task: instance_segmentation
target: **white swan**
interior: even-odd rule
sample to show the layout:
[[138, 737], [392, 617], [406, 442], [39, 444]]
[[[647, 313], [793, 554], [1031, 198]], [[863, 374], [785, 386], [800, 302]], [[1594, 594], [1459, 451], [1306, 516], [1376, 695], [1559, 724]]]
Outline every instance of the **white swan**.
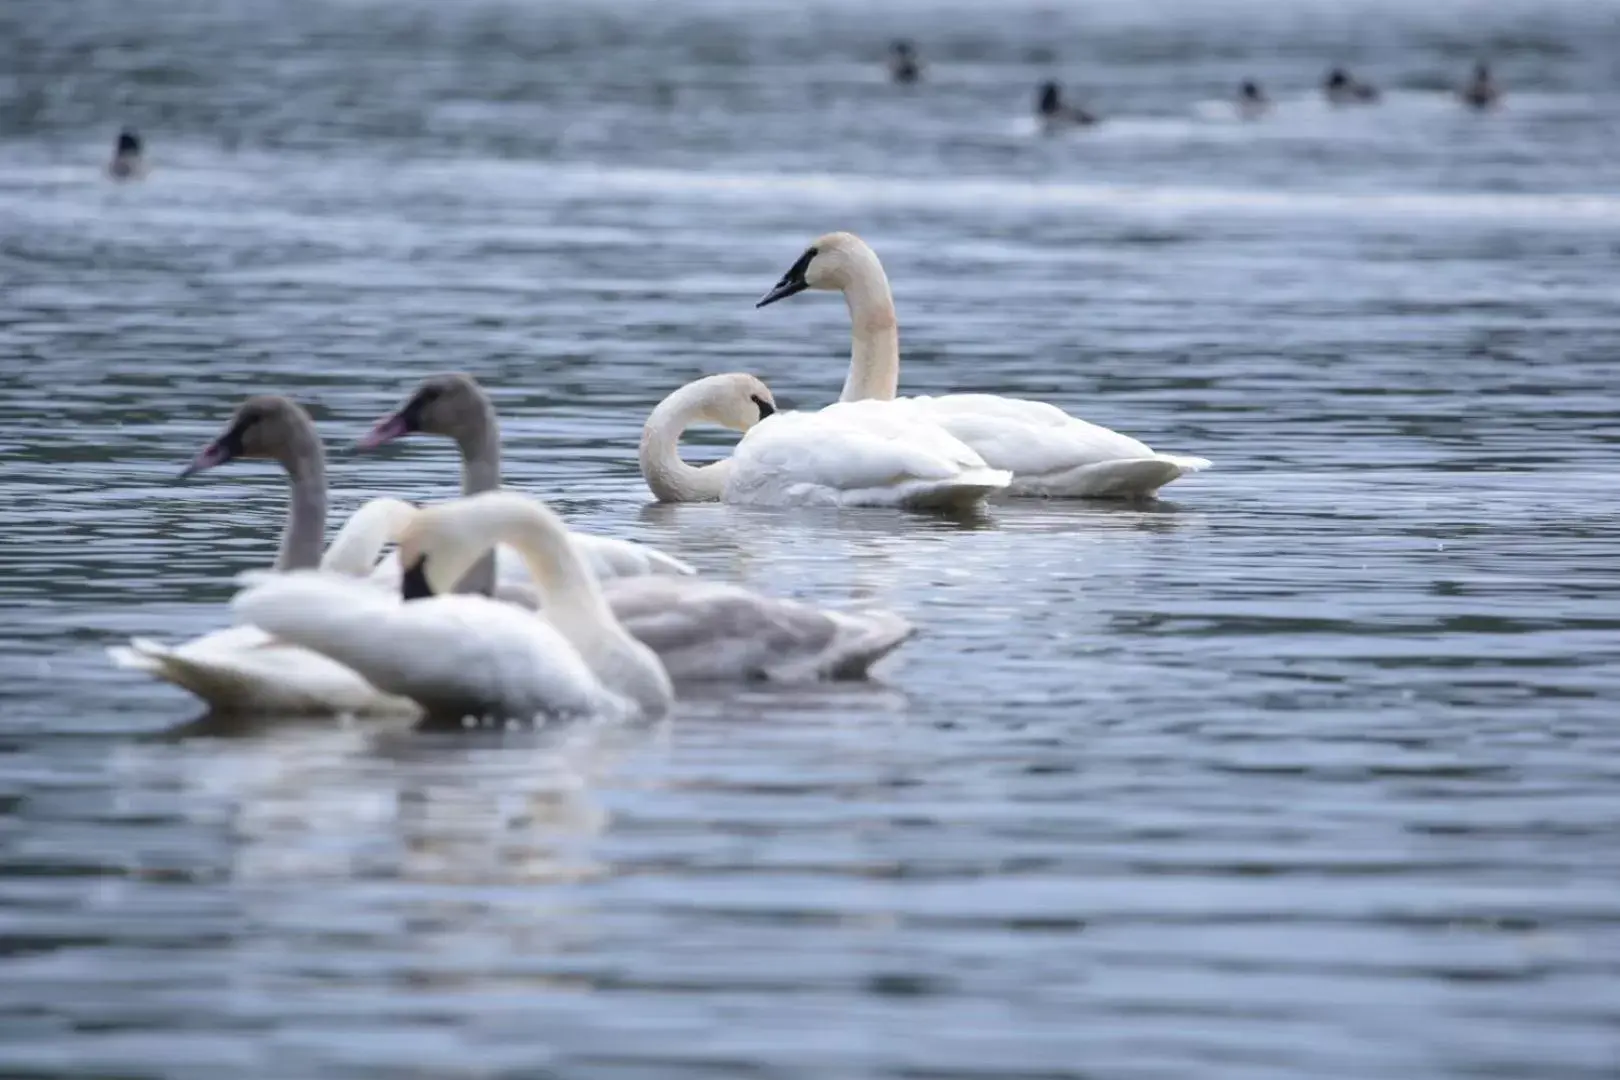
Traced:
[[934, 421], [979, 453], [992, 468], [1008, 470], [1014, 475], [1006, 495], [1064, 497], [1146, 497], [1182, 475], [1209, 467], [1207, 459], [1157, 453], [1136, 439], [1078, 419], [1047, 403], [989, 394], [959, 394], [898, 399], [899, 359], [897, 322], [888, 280], [875, 252], [857, 236], [843, 231], [819, 237], [756, 305], [762, 307], [810, 288], [843, 292], [852, 322], [852, 360], [840, 401], [889, 401], [905, 414]]
[[398, 540], [406, 577], [421, 576], [435, 592], [451, 589], [495, 541], [513, 547], [526, 561], [544, 606], [541, 614], [480, 595], [449, 594], [408, 601], [338, 575], [305, 572], [253, 576], [253, 583], [232, 602], [238, 618], [347, 667], [383, 691], [413, 700], [431, 720], [458, 721], [467, 716], [523, 720], [562, 717], [655, 717], [666, 711], [674, 698], [669, 678], [654, 653], [621, 628], [563, 522], [541, 502], [513, 492], [489, 492], [419, 511]]
[[[462, 455], [462, 494], [471, 495], [501, 488], [501, 457], [499, 424], [492, 402], [471, 375], [452, 373], [427, 378], [396, 411], [382, 418], [356, 446], [367, 451], [412, 433], [441, 435], [454, 439]], [[572, 533], [574, 543], [599, 580], [653, 574], [693, 575], [696, 571], [685, 562], [649, 546], [616, 538]], [[475, 564], [456, 591], [500, 595], [508, 588], [525, 585], [529, 576], [523, 560], [510, 548], [498, 548]], [[398, 558], [391, 555], [376, 568], [379, 582], [394, 590], [400, 585], [401, 570]]]
[[[640, 450], [642, 473], [655, 497], [664, 502], [718, 501], [767, 506], [901, 507], [911, 509], [959, 509], [973, 506], [1009, 483], [1008, 473], [987, 467], [979, 455], [938, 425], [873, 402], [846, 402], [815, 412], [777, 413], [769, 389], [753, 375], [733, 373], [701, 378], [673, 392], [654, 409], [644, 428]], [[729, 458], [697, 468], [679, 458], [678, 444], [682, 431], [695, 422], [710, 422], [746, 432]]]
[[[107, 648], [116, 667], [144, 672], [185, 689], [204, 701], [216, 713], [354, 714], [387, 715], [415, 712], [415, 706], [403, 699], [383, 694], [351, 671], [319, 655], [279, 641], [255, 626], [232, 626], [172, 647], [140, 636], [126, 645]], [[325, 459], [320, 441], [306, 412], [285, 397], [264, 396], [247, 399], [236, 411], [223, 433], [200, 451], [181, 474], [186, 477], [241, 457], [275, 459], [285, 467], [290, 485], [289, 515], [274, 568], [284, 573], [318, 566], [334, 574], [367, 575], [385, 543], [415, 511], [409, 504], [395, 499], [374, 499], [359, 508], [334, 539], [325, 556], [319, 551], [326, 515]]]
[[[827, 678], [861, 678], [875, 662], [911, 637], [914, 628], [902, 617], [885, 611], [830, 612], [791, 600], [766, 596], [740, 586], [694, 580], [688, 565], [645, 545], [571, 532], [575, 547], [593, 567], [615, 616], [634, 637], [653, 648], [675, 681], [722, 680], [800, 681]], [[454, 373], [429, 379], [400, 410], [379, 422], [364, 442], [368, 447], [416, 430], [453, 437], [462, 452], [464, 488], [490, 490], [499, 488], [499, 424], [492, 402], [471, 377]], [[537, 609], [541, 603], [524, 574], [513, 573], [509, 562], [520, 562], [511, 548], [501, 548], [493, 594], [498, 598]], [[739, 424], [759, 415], [759, 407], [748, 395], [757, 393], [769, 403], [769, 390], [745, 376], [736, 382], [727, 419]], [[389, 558], [372, 577], [412, 596], [427, 591], [424, 579], [403, 581], [398, 560]], [[458, 592], [481, 591], [475, 570], [458, 584]]]

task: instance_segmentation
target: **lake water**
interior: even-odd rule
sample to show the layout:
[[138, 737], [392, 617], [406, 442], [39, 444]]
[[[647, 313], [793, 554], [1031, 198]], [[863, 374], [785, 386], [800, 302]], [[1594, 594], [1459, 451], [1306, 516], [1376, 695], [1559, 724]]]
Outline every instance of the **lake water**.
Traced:
[[[0, 493], [5, 499], [0, 735], [0, 1075], [23, 1078], [1020, 1078], [1612, 1078], [1620, 1062], [1620, 90], [1616, 6], [1524, 0], [893, 4], [57, 0], [0, 6]], [[870, 685], [694, 693], [656, 728], [456, 737], [337, 722], [201, 723], [183, 692], [110, 667], [103, 649], [134, 634], [178, 640], [224, 625], [233, 572], [270, 561], [286, 501], [274, 466], [243, 461], [181, 484], [174, 474], [248, 392], [283, 391], [308, 405], [328, 440], [339, 515], [375, 493], [433, 500], [456, 489], [453, 448], [418, 438], [361, 458], [345, 448], [429, 373], [473, 371], [503, 409], [509, 483], [550, 498], [580, 528], [653, 542], [718, 576], [829, 605], [882, 603], [922, 628]], [[983, 520], [649, 505], [634, 462], [639, 423], [660, 396], [698, 373], [750, 369], [801, 407], [835, 398], [849, 349], [843, 304], [817, 293], [756, 312], [753, 302], [818, 233], [854, 229], [883, 255], [898, 297], [908, 390], [1021, 393], [1217, 465], [1145, 507], [1030, 502], [997, 507]], [[1036, 81], [1052, 75], [1109, 121], [1083, 136], [1041, 138], [1027, 119]], [[1380, 108], [1330, 111], [1313, 88], [1335, 61], [1384, 86]], [[1498, 113], [1467, 115], [1445, 92], [1486, 54], [1509, 92]], [[122, 123], [148, 138], [151, 178], [114, 187], [98, 172]], [[915, 38], [928, 70], [916, 88], [888, 84], [881, 57], [897, 35]], [[1236, 122], [1221, 101], [1251, 75], [1279, 102], [1264, 122]]]

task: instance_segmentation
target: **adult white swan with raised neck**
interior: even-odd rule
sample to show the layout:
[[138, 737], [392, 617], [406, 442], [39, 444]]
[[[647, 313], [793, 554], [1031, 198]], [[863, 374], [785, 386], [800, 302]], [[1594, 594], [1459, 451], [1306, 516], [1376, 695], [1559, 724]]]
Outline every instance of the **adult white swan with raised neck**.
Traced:
[[[674, 698], [670, 680], [656, 655], [622, 628], [603, 596], [600, 585], [562, 520], [539, 499], [499, 490], [419, 510], [397, 537], [405, 584], [404, 595], [385, 592], [358, 580], [320, 572], [249, 575], [249, 586], [232, 602], [237, 618], [345, 666], [382, 691], [416, 702], [430, 721], [458, 722], [467, 717], [528, 721], [562, 718], [647, 719], [665, 713]], [[449, 592], [495, 543], [510, 545], [524, 560], [543, 604], [539, 613], [484, 596]]]
[[[950, 510], [970, 508], [1009, 483], [1008, 473], [987, 466], [981, 456], [937, 424], [890, 409], [877, 402], [853, 401], [813, 412], [777, 412], [770, 390], [758, 379], [742, 372], [703, 377], [674, 391], [653, 410], [644, 427], [639, 453], [643, 475], [655, 497], [664, 502], [716, 501], [767, 506], [892, 507], [919, 510]], [[729, 457], [701, 467], [680, 460], [678, 442], [686, 428], [702, 421], [746, 432]]]
[[878, 401], [894, 403], [905, 415], [936, 422], [979, 454], [989, 466], [1013, 473], [1006, 495], [1056, 497], [1147, 497], [1180, 476], [1209, 467], [1207, 459], [1158, 453], [1138, 440], [1076, 418], [1047, 403], [992, 394], [972, 393], [897, 399], [900, 361], [897, 322], [889, 281], [875, 252], [855, 234], [840, 231], [816, 239], [756, 306], [762, 307], [809, 289], [840, 291], [844, 296], [852, 322], [852, 356], [840, 402]]

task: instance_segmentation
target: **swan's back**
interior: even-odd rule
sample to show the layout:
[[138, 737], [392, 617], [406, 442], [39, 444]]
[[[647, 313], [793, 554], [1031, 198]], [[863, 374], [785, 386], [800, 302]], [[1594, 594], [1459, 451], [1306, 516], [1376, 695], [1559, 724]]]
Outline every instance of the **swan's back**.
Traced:
[[453, 719], [470, 715], [520, 719], [603, 715], [623, 712], [625, 703], [605, 690], [577, 652], [550, 623], [522, 609], [480, 596], [446, 595], [405, 603], [367, 583], [317, 572], [299, 572], [259, 578], [232, 603], [239, 618], [351, 668], [380, 690], [416, 701], [431, 717]]
[[755, 425], [736, 446], [726, 493], [727, 501], [775, 505], [915, 506], [971, 504], [1008, 483], [1006, 474], [989, 468], [978, 454], [937, 425], [917, 418], [887, 402], [861, 401], [835, 404], [815, 412], [778, 413]]
[[693, 579], [643, 577], [606, 583], [603, 591], [616, 617], [631, 634], [656, 652], [672, 678], [684, 681], [754, 679], [785, 681], [863, 677], [871, 665], [905, 641], [914, 630], [906, 619], [888, 612], [839, 613], [823, 611], [796, 601], [765, 596], [737, 585]]

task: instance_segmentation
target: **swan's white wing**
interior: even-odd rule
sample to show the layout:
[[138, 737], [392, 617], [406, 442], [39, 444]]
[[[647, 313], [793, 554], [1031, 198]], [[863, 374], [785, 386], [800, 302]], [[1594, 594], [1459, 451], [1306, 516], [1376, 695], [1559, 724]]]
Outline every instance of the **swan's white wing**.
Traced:
[[407, 715], [418, 711], [410, 701], [382, 693], [353, 671], [313, 651], [276, 640], [259, 627], [246, 625], [227, 628], [173, 647], [141, 638], [108, 650], [116, 666], [145, 672], [192, 692], [216, 713]]
[[725, 500], [773, 505], [914, 505], [971, 503], [1007, 483], [1007, 474], [987, 468], [974, 452], [937, 425], [918, 422], [880, 402], [841, 403], [817, 412], [779, 413], [754, 426], [734, 448]]
[[382, 551], [388, 544], [392, 535], [416, 510], [411, 504], [397, 499], [382, 497], [369, 500], [356, 509], [329, 544], [321, 562], [321, 570], [362, 578], [372, 572]]
[[724, 680], [767, 679], [783, 681], [862, 677], [872, 664], [905, 641], [914, 630], [904, 618], [887, 612], [840, 613], [824, 611], [796, 601], [765, 596], [737, 585], [685, 579], [645, 577], [608, 582], [603, 590], [616, 617], [630, 633], [656, 652], [673, 680]]
[[691, 565], [654, 547], [623, 539], [571, 532], [570, 536], [576, 551], [583, 555], [599, 581], [648, 575], [693, 575], [697, 572]]
[[985, 394], [956, 394], [933, 398], [906, 399], [919, 416], [930, 418], [979, 452], [990, 465], [1013, 472], [1013, 494], [1071, 495], [1148, 493], [1188, 472], [1208, 467], [1207, 459], [1159, 454], [1139, 440], [1079, 419], [1047, 403]]
[[[599, 581], [646, 575], [691, 575], [697, 572], [690, 565], [653, 547], [626, 540], [571, 532], [571, 538]], [[505, 587], [533, 588], [526, 563], [514, 549], [501, 544], [496, 549], [497, 595]], [[402, 574], [396, 552], [391, 552], [376, 565], [368, 580], [391, 592], [399, 592]]]
[[525, 610], [480, 596], [447, 595], [406, 603], [361, 581], [315, 572], [295, 572], [263, 580], [238, 595], [232, 605], [239, 618], [275, 635], [320, 653], [357, 672], [381, 690], [414, 700], [435, 717], [486, 716], [527, 719], [545, 716], [591, 716], [622, 711], [623, 704], [604, 689], [571, 645], [548, 622]]

